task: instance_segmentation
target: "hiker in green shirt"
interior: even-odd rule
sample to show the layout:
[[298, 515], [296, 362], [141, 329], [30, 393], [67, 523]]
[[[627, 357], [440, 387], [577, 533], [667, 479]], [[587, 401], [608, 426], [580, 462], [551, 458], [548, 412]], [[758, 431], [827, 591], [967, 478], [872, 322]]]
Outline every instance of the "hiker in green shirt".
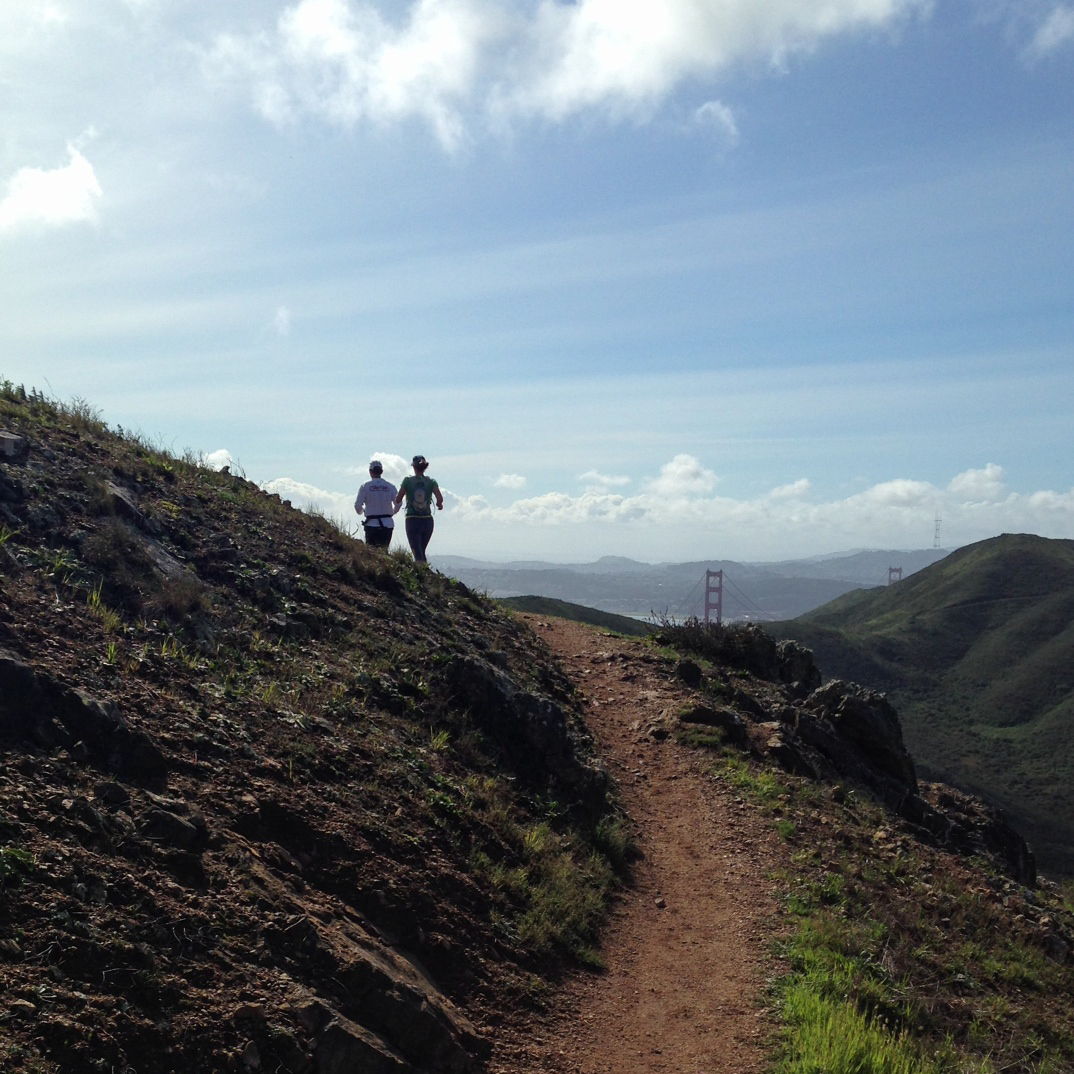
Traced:
[[397, 508], [406, 499], [405, 525], [406, 535], [416, 561], [427, 562], [426, 549], [434, 529], [432, 505], [435, 500], [437, 510], [443, 510], [443, 498], [436, 480], [424, 475], [429, 464], [423, 455], [415, 455], [412, 461], [414, 474], [406, 476], [401, 483], [394, 502]]

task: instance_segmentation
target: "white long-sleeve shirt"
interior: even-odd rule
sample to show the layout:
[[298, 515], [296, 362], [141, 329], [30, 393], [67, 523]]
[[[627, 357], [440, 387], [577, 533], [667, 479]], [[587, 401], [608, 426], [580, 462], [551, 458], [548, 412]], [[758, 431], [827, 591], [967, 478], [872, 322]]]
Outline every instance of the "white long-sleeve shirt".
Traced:
[[393, 528], [392, 516], [396, 509], [394, 502], [397, 491], [396, 486], [381, 478], [374, 478], [364, 483], [359, 489], [355, 503], [355, 511], [360, 515], [364, 513], [368, 525]]

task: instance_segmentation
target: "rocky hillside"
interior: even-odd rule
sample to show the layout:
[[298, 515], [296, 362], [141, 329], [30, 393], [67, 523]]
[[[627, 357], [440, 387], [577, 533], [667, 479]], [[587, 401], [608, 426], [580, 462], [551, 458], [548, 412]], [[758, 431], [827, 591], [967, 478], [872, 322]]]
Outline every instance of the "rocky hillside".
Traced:
[[481, 1066], [489, 1026], [533, 988], [532, 968], [586, 958], [625, 840], [567, 680], [509, 614], [402, 555], [380, 555], [233, 474], [215, 473], [108, 430], [84, 404], [63, 407], [6, 385], [0, 399], [0, 684], [0, 1069], [44, 1072], [266, 1070], [316, 1071], [465, 1071]]

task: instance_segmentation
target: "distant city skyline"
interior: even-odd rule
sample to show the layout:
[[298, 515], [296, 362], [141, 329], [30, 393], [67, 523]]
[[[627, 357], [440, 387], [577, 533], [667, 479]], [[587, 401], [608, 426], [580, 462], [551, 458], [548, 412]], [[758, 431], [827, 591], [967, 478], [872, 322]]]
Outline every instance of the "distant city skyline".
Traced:
[[7, 0], [0, 8], [0, 377], [99, 407], [102, 417], [179, 453], [187, 449], [351, 524], [353, 496], [375, 454], [397, 481], [413, 453], [426, 454], [447, 498], [429, 554], [585, 562], [610, 553], [649, 562], [786, 559], [860, 548], [922, 548], [959, 546], [1007, 531], [1074, 538], [1074, 3], [1054, 0], [675, 0], [630, 4], [601, 0], [257, 0]]

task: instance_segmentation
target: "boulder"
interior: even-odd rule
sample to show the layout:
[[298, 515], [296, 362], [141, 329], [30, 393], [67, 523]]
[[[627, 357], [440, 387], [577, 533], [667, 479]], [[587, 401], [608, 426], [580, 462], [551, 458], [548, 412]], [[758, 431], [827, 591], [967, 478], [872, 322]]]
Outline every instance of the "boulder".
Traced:
[[836, 680], [814, 691], [804, 706], [805, 710], [828, 721], [842, 741], [862, 758], [869, 767], [886, 781], [892, 781], [915, 794], [917, 790], [917, 779], [912, 759], [904, 744], [898, 714], [884, 695], [852, 683]]
[[716, 728], [722, 731], [727, 741], [742, 747], [748, 743], [749, 736], [741, 716], [732, 709], [700, 703], [686, 705], [677, 711], [678, 720], [683, 723], [694, 724]]
[[491, 739], [500, 743], [520, 775], [542, 772], [549, 774], [586, 805], [594, 808], [605, 800], [609, 783], [607, 772], [589, 753], [584, 730], [573, 723], [562, 707], [552, 700], [521, 689], [507, 673], [480, 657], [456, 655], [445, 668], [446, 692], [454, 706], [471, 712]]

